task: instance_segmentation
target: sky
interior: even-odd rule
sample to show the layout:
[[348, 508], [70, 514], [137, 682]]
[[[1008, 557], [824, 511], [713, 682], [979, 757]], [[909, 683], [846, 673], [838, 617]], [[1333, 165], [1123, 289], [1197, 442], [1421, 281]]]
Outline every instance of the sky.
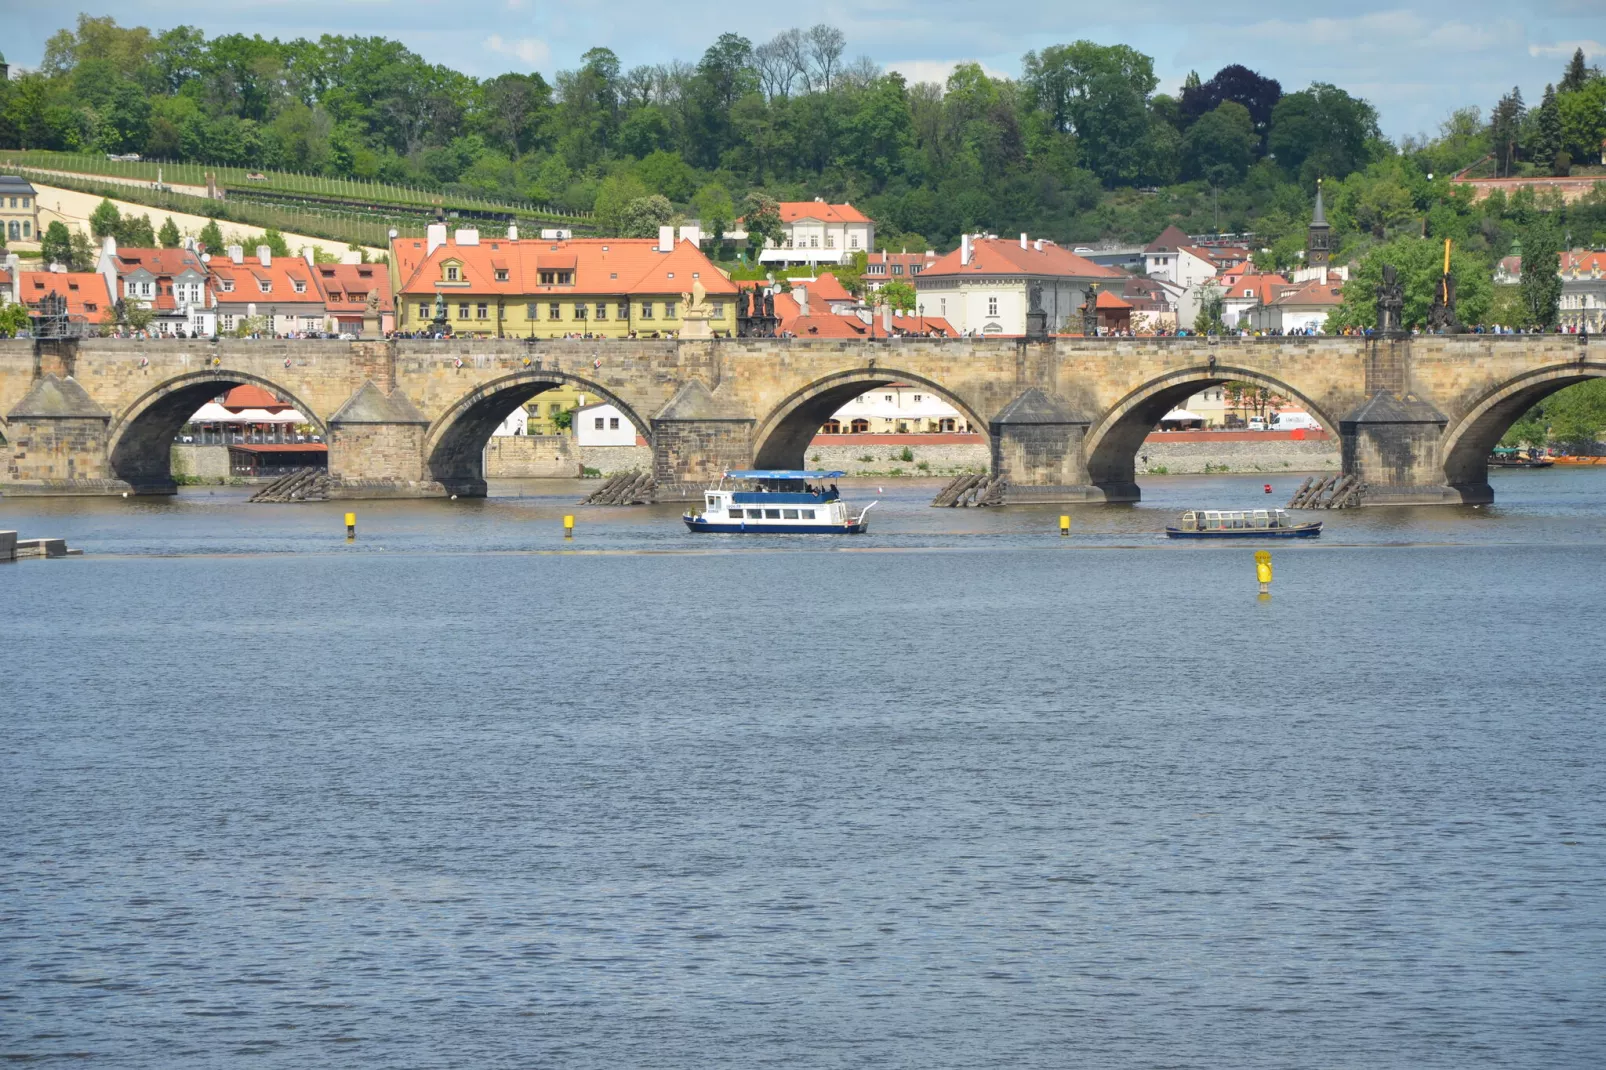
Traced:
[[845, 31], [849, 58], [864, 55], [915, 80], [942, 80], [957, 62], [977, 61], [994, 74], [1017, 76], [1026, 51], [1081, 39], [1129, 45], [1153, 57], [1162, 91], [1175, 92], [1191, 69], [1207, 79], [1222, 66], [1239, 62], [1281, 82], [1286, 93], [1318, 81], [1331, 82], [1374, 103], [1388, 137], [1434, 133], [1453, 108], [1476, 103], [1485, 113], [1514, 85], [1534, 104], [1555, 79], [1576, 47], [1606, 67], [1606, 0], [1427, 0], [1407, 5], [1369, 0], [1316, 4], [1216, 0], [1212, 4], [1157, 0], [1129, 5], [1100, 0], [864, 0], [764, 5], [650, 0], [231, 0], [226, 4], [193, 6], [126, 0], [116, 6], [0, 0], [0, 48], [13, 66], [37, 66], [48, 36], [85, 13], [159, 30], [187, 21], [211, 36], [238, 31], [288, 39], [328, 34], [375, 35], [398, 39], [425, 58], [483, 78], [510, 71], [552, 73], [576, 66], [580, 54], [597, 45], [614, 49], [625, 67], [678, 59], [694, 62], [720, 32], [737, 31], [757, 44], [792, 26], [827, 22]]

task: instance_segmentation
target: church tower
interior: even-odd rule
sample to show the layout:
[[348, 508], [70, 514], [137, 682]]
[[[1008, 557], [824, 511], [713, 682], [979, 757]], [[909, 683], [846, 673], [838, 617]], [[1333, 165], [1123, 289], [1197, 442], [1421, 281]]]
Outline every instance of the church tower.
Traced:
[[1320, 269], [1325, 274], [1330, 265], [1330, 229], [1325, 217], [1321, 184], [1321, 180], [1318, 180], [1312, 221], [1308, 229], [1306, 257], [1306, 267], [1313, 269]]

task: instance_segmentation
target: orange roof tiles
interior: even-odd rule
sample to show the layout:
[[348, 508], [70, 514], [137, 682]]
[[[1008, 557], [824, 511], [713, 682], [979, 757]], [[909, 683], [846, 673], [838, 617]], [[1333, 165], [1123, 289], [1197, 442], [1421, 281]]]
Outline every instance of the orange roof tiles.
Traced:
[[[255, 257], [247, 258], [238, 265], [226, 256], [214, 256], [207, 265], [215, 279], [221, 283], [214, 288], [219, 305], [249, 303], [274, 304], [298, 303], [324, 305], [325, 295], [319, 276], [303, 258], [270, 257], [270, 264], [265, 266]], [[265, 293], [260, 286], [265, 281], [270, 289]], [[232, 290], [226, 289], [223, 283], [232, 284]]]
[[[451, 240], [426, 255], [424, 238], [393, 240], [403, 295], [503, 294], [508, 296], [677, 294], [689, 292], [697, 280], [711, 296], [731, 296], [739, 290], [692, 242], [680, 241], [668, 252], [658, 251], [656, 239], [482, 239], [478, 245], [460, 245]], [[570, 271], [576, 276], [570, 284], [541, 283], [541, 272]], [[447, 282], [443, 269], [450, 264], [459, 268], [460, 283]], [[496, 268], [492, 258], [503, 260], [508, 267]]]
[[187, 269], [205, 275], [206, 267], [196, 254], [185, 248], [119, 248], [116, 253], [116, 271], [120, 276], [134, 273], [142, 269], [158, 277], [168, 277], [183, 274]]
[[[817, 313], [807, 316], [782, 317], [778, 329], [783, 333], [799, 337], [851, 339], [885, 339], [890, 336], [884, 326], [881, 313], [877, 312], [867, 324], [857, 315], [841, 315], [826, 313]], [[957, 338], [960, 333], [943, 318], [899, 313], [893, 317], [893, 329], [890, 335], [907, 335], [934, 334]], [[780, 317], [781, 305], [778, 294], [776, 312]]]
[[366, 311], [369, 293], [379, 293], [379, 311], [386, 312], [394, 310], [389, 273], [384, 264], [322, 264], [317, 267], [327, 299], [327, 306], [330, 312], [360, 313]]
[[1277, 274], [1243, 275], [1232, 283], [1225, 293], [1225, 297], [1238, 299], [1251, 298], [1263, 303], [1270, 303], [1286, 287], [1290, 285], [1287, 279]]
[[103, 276], [93, 272], [38, 272], [20, 271], [16, 297], [21, 303], [37, 307], [38, 303], [53, 291], [66, 299], [68, 315], [98, 324], [111, 311], [113, 303]]
[[1110, 291], [1099, 291], [1094, 306], [1099, 309], [1108, 309], [1115, 310], [1122, 309], [1131, 310], [1133, 305]]
[[272, 412], [290, 408], [289, 404], [280, 400], [273, 394], [264, 388], [253, 384], [242, 384], [229, 389], [221, 403], [223, 407], [235, 411], [250, 408], [260, 408]]
[[820, 274], [817, 279], [800, 281], [793, 284], [807, 290], [810, 301], [843, 302], [855, 300], [851, 294], [842, 286], [833, 273], [826, 272]]
[[1059, 246], [1045, 242], [1040, 250], [1034, 243], [1023, 248], [1014, 240], [982, 238], [972, 240], [972, 256], [970, 265], [961, 265], [962, 250], [955, 250], [941, 257], [917, 278], [923, 279], [945, 276], [1012, 274], [1082, 278], [1126, 278], [1124, 272], [1098, 265]]
[[1284, 305], [1324, 305], [1335, 306], [1341, 303], [1343, 296], [1342, 285], [1318, 280], [1314, 280], [1297, 287], [1284, 287], [1269, 303]]
[[870, 223], [869, 218], [850, 204], [830, 204], [823, 201], [801, 201], [799, 202], [780, 202], [778, 206], [780, 217], [783, 223], [791, 223], [804, 219], [816, 219], [823, 222], [842, 223]]

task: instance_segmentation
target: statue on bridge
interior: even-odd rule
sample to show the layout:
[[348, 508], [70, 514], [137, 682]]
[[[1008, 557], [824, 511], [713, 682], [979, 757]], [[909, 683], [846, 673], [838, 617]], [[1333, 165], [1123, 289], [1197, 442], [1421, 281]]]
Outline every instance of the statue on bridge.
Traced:
[[1098, 284], [1093, 282], [1088, 288], [1082, 310], [1082, 333], [1088, 337], [1096, 337], [1098, 333], [1098, 319], [1096, 305], [1096, 299]]
[[1047, 324], [1048, 316], [1042, 305], [1042, 285], [1035, 283], [1029, 289], [1029, 309], [1026, 316], [1026, 336], [1028, 340], [1045, 341], [1048, 333]]
[[1403, 287], [1398, 280], [1396, 268], [1391, 264], [1384, 264], [1382, 270], [1383, 278], [1381, 283], [1376, 289], [1377, 334], [1382, 335], [1398, 335], [1403, 333], [1402, 319], [1404, 298]]
[[1453, 334], [1462, 333], [1463, 329], [1456, 317], [1456, 291], [1450, 268], [1451, 240], [1446, 238], [1442, 276], [1436, 285], [1434, 298], [1428, 313], [1428, 329], [1438, 333]]
[[713, 309], [707, 298], [707, 291], [699, 279], [692, 283], [691, 293], [682, 293], [683, 308], [682, 319], [683, 324], [680, 337], [688, 339], [705, 339], [713, 337], [713, 331], [708, 322], [713, 318]]
[[440, 337], [450, 333], [450, 329], [447, 314], [447, 309], [443, 294], [437, 293], [434, 314], [431, 324], [432, 332], [435, 336]]

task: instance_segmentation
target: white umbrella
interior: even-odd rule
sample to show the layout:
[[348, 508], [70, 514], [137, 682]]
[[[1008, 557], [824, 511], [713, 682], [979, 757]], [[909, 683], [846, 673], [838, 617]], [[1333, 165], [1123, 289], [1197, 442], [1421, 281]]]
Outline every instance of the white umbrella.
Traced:
[[1201, 415], [1182, 408], [1176, 408], [1169, 411], [1161, 418], [1161, 422], [1200, 421], [1204, 419]]
[[232, 423], [241, 422], [240, 417], [215, 402], [208, 402], [190, 417], [189, 423]]
[[293, 410], [288, 410], [278, 413], [271, 413], [261, 408], [245, 408], [237, 416], [238, 422], [253, 424], [268, 424], [297, 423], [306, 422], [300, 413]]

